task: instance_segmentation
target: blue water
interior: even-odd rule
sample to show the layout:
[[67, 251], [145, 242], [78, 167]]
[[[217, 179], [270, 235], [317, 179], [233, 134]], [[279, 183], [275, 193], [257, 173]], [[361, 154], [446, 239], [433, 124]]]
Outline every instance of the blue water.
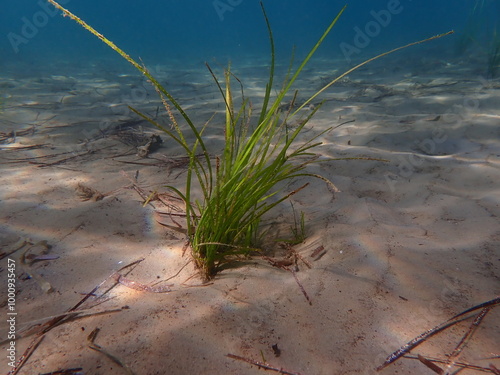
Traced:
[[[63, 0], [62, 4], [85, 20], [136, 58], [141, 57], [145, 62], [168, 63], [175, 60], [202, 66], [203, 61], [217, 60], [224, 63], [230, 59], [236, 62], [247, 61], [253, 56], [267, 56], [269, 49], [267, 32], [258, 0]], [[433, 1], [429, 0], [352, 0], [347, 2], [334, 0], [282, 1], [268, 0], [264, 2], [274, 33], [279, 56], [287, 59], [294, 45], [298, 56], [303, 56], [314, 43], [345, 3], [349, 4], [346, 11], [320, 50], [319, 55], [345, 58], [355, 61], [397, 46], [451, 30], [463, 31], [473, 8], [478, 2], [483, 4], [481, 32], [491, 36], [500, 19], [500, 0]], [[71, 60], [85, 61], [95, 58], [115, 58], [118, 64], [120, 59], [102, 43], [68, 18], [64, 18], [43, 0], [4, 1], [0, 17], [0, 65], [21, 62], [31, 64], [47, 64], [52, 61]], [[452, 50], [459, 37], [459, 33], [435, 43], [443, 50]], [[483, 43], [483, 37], [478, 38], [477, 44]]]

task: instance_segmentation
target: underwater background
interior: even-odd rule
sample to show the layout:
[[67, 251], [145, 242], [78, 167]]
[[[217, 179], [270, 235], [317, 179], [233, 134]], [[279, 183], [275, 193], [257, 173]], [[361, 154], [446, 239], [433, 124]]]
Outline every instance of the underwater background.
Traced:
[[[495, 36], [500, 14], [500, 1], [494, 0], [435, 1], [427, 0], [378, 0], [372, 1], [354, 0], [348, 1], [316, 0], [311, 1], [289, 0], [285, 1], [264, 1], [276, 41], [278, 57], [288, 61], [295, 46], [297, 57], [303, 57], [342, 7], [348, 5], [344, 14], [318, 53], [327, 57], [344, 58], [348, 64], [401, 45], [451, 30], [456, 30], [455, 36], [433, 43], [428, 47], [442, 51], [442, 46], [454, 50], [463, 34], [470, 34], [468, 44], [485, 49]], [[141, 57], [145, 63], [177, 63], [203, 66], [204, 61], [215, 61], [224, 65], [230, 60], [236, 63], [252, 63], [248, 59], [269, 56], [269, 45], [266, 27], [258, 0], [142, 0], [65, 0], [60, 3], [79, 16], [135, 58]], [[4, 1], [0, 17], [0, 65], [21, 63], [36, 66], [54, 61], [87, 61], [111, 58], [118, 64], [127, 65], [101, 42], [70, 20], [61, 16], [51, 5], [44, 1], [24, 0]], [[458, 50], [465, 58], [470, 51]]]
[[[96, 327], [104, 328], [97, 342], [141, 374], [208, 374], [254, 374], [256, 370], [227, 357], [232, 352], [270, 360], [278, 367], [313, 374], [380, 374], [374, 370], [397, 348], [428, 329], [488, 300], [497, 302], [480, 327], [463, 327], [470, 340], [461, 340], [458, 325], [444, 335], [434, 335], [422, 353], [449, 362], [452, 350], [487, 370], [498, 347], [499, 327], [500, 209], [500, 0], [262, 0], [274, 34], [277, 57], [274, 101], [293, 53], [295, 69], [346, 3], [345, 12], [279, 106], [280, 110], [301, 104], [343, 72], [381, 53], [452, 30], [456, 33], [405, 49], [367, 64], [335, 84], [302, 109], [292, 123], [287, 115], [281, 126], [285, 129], [304, 129], [296, 143], [317, 140], [317, 163], [308, 167], [307, 173], [283, 188], [290, 197], [265, 218], [262, 227], [272, 255], [279, 256], [300, 238], [306, 240], [295, 248], [302, 262], [299, 277], [262, 258], [224, 269], [221, 278], [200, 288], [194, 263], [185, 258], [187, 231], [175, 220], [186, 212], [165, 184], [184, 190], [189, 162], [182, 147], [134, 113], [133, 107], [165, 126], [182, 117], [162, 110], [158, 95], [145, 77], [109, 47], [43, 0], [0, 0], [0, 157], [0, 251], [14, 250], [19, 258], [16, 307], [20, 329], [35, 324], [50, 336], [37, 347], [19, 339], [17, 357], [27, 348], [37, 348], [24, 367], [25, 373], [55, 373], [62, 369], [83, 367], [86, 374], [123, 374], [121, 369], [88, 345]], [[235, 77], [232, 85], [238, 107], [245, 95], [257, 121], [269, 77], [270, 57], [269, 37], [259, 0], [59, 0], [60, 4], [76, 14], [145, 66], [183, 107], [199, 130], [204, 125], [203, 139], [210, 155], [221, 155], [225, 138], [225, 103], [204, 62], [208, 62], [220, 80], [229, 61]], [[421, 374], [424, 364], [403, 358], [382, 375]], [[60, 317], [83, 313], [106, 302], [101, 309], [117, 313], [88, 315], [66, 327], [59, 327]], [[4, 255], [0, 270], [0, 303], [6, 307], [8, 266]], [[173, 294], [158, 294], [146, 288], [159, 282], [172, 282]], [[105, 279], [118, 288], [100, 294], [88, 292]], [[128, 280], [115, 277], [125, 264], [138, 265]], [[57, 323], [57, 329], [47, 333], [42, 317]], [[32, 266], [44, 281], [27, 275], [24, 267]], [[4, 320], [0, 336], [6, 338], [7, 326]], [[313, 178], [322, 175], [332, 186]], [[192, 197], [203, 196], [197, 186]], [[277, 358], [278, 343], [284, 354]], [[74, 304], [82, 297], [88, 304]]]

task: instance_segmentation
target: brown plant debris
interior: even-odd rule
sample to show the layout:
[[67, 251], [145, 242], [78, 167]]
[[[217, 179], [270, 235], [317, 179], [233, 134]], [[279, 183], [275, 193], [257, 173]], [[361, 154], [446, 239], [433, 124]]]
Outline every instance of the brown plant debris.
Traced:
[[477, 328], [491, 308], [492, 307], [484, 307], [481, 311], [475, 318], [470, 326], [468, 331], [464, 335], [453, 351], [448, 357], [448, 360], [446, 366], [448, 368], [454, 367], [456, 360], [459, 356], [476, 330]]
[[87, 201], [89, 200], [96, 201], [102, 200], [105, 196], [104, 194], [100, 192], [95, 189], [85, 185], [82, 183], [78, 183], [77, 187], [76, 188], [76, 192], [81, 201]]
[[[429, 330], [421, 334], [407, 343], [387, 357], [384, 363], [376, 368], [378, 372], [404, 356], [406, 358], [408, 353], [431, 337], [439, 333], [456, 324], [471, 318], [475, 318], [468, 330], [457, 345], [451, 355], [445, 360], [438, 361], [445, 364], [447, 368], [446, 374], [451, 373], [447, 370], [453, 367], [470, 368], [479, 368], [491, 373], [495, 373], [495, 369], [471, 365], [457, 362], [458, 357], [473, 334], [486, 315], [491, 309], [500, 304], [500, 297], [493, 299], [472, 307], [456, 315], [448, 320]], [[437, 366], [430, 366], [429, 362], [439, 362], [435, 360], [424, 357], [425, 361], [420, 361], [436, 372], [442, 370]], [[477, 310], [482, 310], [478, 313], [472, 313]], [[420, 359], [419, 357], [407, 357], [414, 358]]]
[[0, 260], [6, 257], [11, 255], [19, 250], [28, 244], [33, 246], [33, 244], [29, 238], [26, 238], [22, 237], [13, 245], [12, 245], [10, 249], [1, 253], [0, 254]]
[[327, 250], [325, 250], [323, 245], [321, 245], [317, 247], [311, 252], [310, 257], [313, 258], [314, 261], [317, 261], [326, 254]]
[[16, 141], [16, 137], [18, 136], [33, 135], [35, 132], [35, 126], [28, 127], [30, 128], [19, 130], [13, 130], [9, 132], [0, 132], [0, 143], [12, 143]]
[[426, 358], [419, 354], [418, 355], [418, 360], [426, 366], [433, 371], [438, 374], [443, 374], [444, 372], [444, 370], [432, 362], [433, 361]]
[[[45, 293], [50, 293], [54, 291], [54, 289], [51, 284], [47, 281], [35, 271], [32, 269], [32, 265], [36, 262], [40, 260], [45, 260], [46, 255], [50, 251], [51, 247], [45, 239], [36, 243], [28, 248], [21, 254], [20, 259], [21, 266], [25, 273], [29, 275], [32, 279], [36, 281], [37, 283]], [[48, 259], [52, 259], [50, 256]]]
[[52, 371], [54, 372], [39, 374], [42, 375], [74, 375], [83, 374], [80, 372], [84, 369], [80, 367], [78, 368], [71, 368], [62, 370]]
[[288, 371], [282, 368], [280, 368], [274, 367], [266, 363], [261, 362], [257, 361], [247, 358], [232, 354], [227, 354], [226, 356], [233, 359], [246, 362], [253, 365], [263, 369], [272, 371], [277, 372], [280, 374], [291, 375], [304, 375], [300, 373]]
[[88, 345], [90, 349], [97, 351], [101, 353], [118, 365], [124, 369], [125, 369], [126, 373], [130, 375], [134, 375], [134, 372], [121, 360], [116, 356], [112, 354], [108, 351], [97, 344], [95, 342], [96, 337], [100, 330], [99, 328], [95, 328], [89, 335], [87, 338], [89, 345]]
[[274, 267], [282, 269], [291, 272], [295, 280], [304, 296], [310, 305], [313, 305], [311, 300], [297, 276], [296, 273], [299, 270], [298, 265], [298, 260], [301, 260], [308, 268], [312, 268], [311, 267], [310, 263], [305, 260], [289, 243], [285, 243], [281, 245], [286, 251], [285, 257], [281, 259], [277, 258], [272, 258], [265, 256], [262, 257], [267, 261]]
[[[418, 360], [423, 363], [427, 366], [427, 363], [431, 362], [432, 363], [446, 364], [448, 359], [442, 359], [433, 357], [418, 355], [408, 355], [408, 354], [403, 357], [406, 359], [413, 359]], [[455, 365], [461, 368], [455, 373], [459, 373], [460, 369], [466, 369], [478, 371], [488, 373], [492, 373], [491, 368], [491, 363], [489, 368], [484, 367], [463, 362], [456, 362]]]
[[44, 338], [44, 334], [40, 336], [36, 337], [30, 344], [23, 354], [18, 360], [16, 364], [12, 369], [7, 375], [16, 375], [27, 361], [40, 344]]
[[[114, 272], [88, 293], [75, 305], [64, 313], [57, 316], [40, 326], [36, 325], [27, 329], [30, 335], [34, 333], [35, 337], [23, 354], [18, 360], [16, 364], [8, 374], [9, 375], [16, 375], [21, 369], [28, 359], [40, 344], [45, 336], [45, 334], [56, 327], [71, 321], [80, 316], [85, 308], [84, 305], [91, 297], [95, 297], [98, 290], [104, 286], [109, 279], [115, 282], [109, 287], [99, 296], [97, 296], [96, 301], [87, 308], [91, 308], [100, 304], [103, 300], [104, 295], [105, 295], [118, 284], [115, 275], [127, 269], [135, 266], [145, 259], [139, 259], [119, 269], [118, 271]], [[110, 310], [102, 312], [98, 312], [97, 314], [121, 311], [129, 307], [124, 307], [120, 309]], [[131, 268], [127, 273], [132, 271]], [[26, 335], [21, 337], [26, 337]]]

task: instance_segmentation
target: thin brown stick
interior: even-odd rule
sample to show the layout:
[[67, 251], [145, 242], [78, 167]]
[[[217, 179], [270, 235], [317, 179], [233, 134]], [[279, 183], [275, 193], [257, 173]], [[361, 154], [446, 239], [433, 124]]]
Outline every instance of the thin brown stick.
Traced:
[[10, 371], [9, 371], [8, 375], [16, 375], [29, 358], [37, 348], [41, 342], [44, 338], [44, 337], [43, 333], [42, 335], [36, 337], [31, 343], [17, 362], [14, 368]]
[[450, 369], [453, 368], [457, 358], [463, 350], [482, 321], [491, 308], [492, 307], [485, 307], [476, 317], [470, 326], [469, 329], [457, 345], [454, 350], [450, 355], [448, 359], [446, 366], [446, 374], [448, 375], [450, 373]]
[[437, 326], [423, 333], [410, 341], [404, 345], [399, 349], [388, 356], [383, 364], [379, 366], [376, 370], [380, 371], [397, 360], [402, 357], [413, 349], [421, 344], [429, 338], [434, 335], [460, 322], [470, 318], [470, 316], [466, 316], [462, 318], [454, 321], [448, 321]]
[[93, 154], [95, 152], [90, 150], [85, 152], [75, 155], [65, 158], [49, 163], [40, 163], [32, 161], [28, 162], [31, 164], [35, 164], [39, 167], [45, 167], [52, 166], [64, 163], [70, 160], [81, 157], [87, 155]]
[[287, 268], [293, 275], [299, 287], [309, 304], [310, 305], [312, 306], [312, 302], [305, 290], [304, 288], [298, 279], [298, 278], [295, 271], [293, 269], [289, 268]]
[[[466, 369], [474, 370], [489, 373], [492, 371], [488, 368], [470, 364], [469, 363], [461, 362], [457, 362], [456, 361], [455, 366], [460, 367]], [[431, 357], [425, 356], [420, 356], [431, 362], [443, 364], [444, 364], [448, 363], [446, 359], [442, 359]], [[410, 355], [408, 354], [403, 356], [406, 359], [415, 359], [420, 360], [418, 355]]]
[[[7, 375], [16, 375], [39, 345], [45, 336], [45, 334], [54, 328], [75, 318], [82, 313], [79, 311], [75, 311], [86, 301], [108, 280], [118, 272], [142, 262], [145, 259], [139, 259], [121, 268], [103, 281], [84, 297], [74, 306], [65, 313], [54, 318], [42, 325], [40, 330], [36, 334], [36, 336], [23, 354], [19, 359], [16, 365]], [[115, 286], [117, 282], [114, 285], [103, 293], [101, 297]]]
[[494, 374], [496, 375], [500, 375], [500, 371], [497, 367], [492, 364], [490, 364], [489, 367]]
[[418, 360], [422, 363], [427, 367], [436, 373], [440, 375], [444, 373], [444, 370], [435, 364], [430, 360], [418, 354], [417, 356]]
[[81, 371], [84, 369], [80, 367], [78, 368], [71, 368], [62, 370], [52, 371], [54, 372], [39, 374], [42, 375], [73, 375], [81, 373]]
[[[95, 287], [88, 293], [75, 305], [64, 313], [55, 317], [42, 325], [37, 333], [39, 336], [44, 334], [48, 332], [54, 328], [71, 320], [82, 313], [84, 311], [77, 311], [91, 296], [94, 296], [96, 291], [107, 281], [112, 277], [118, 272], [135, 265], [143, 261], [145, 259], [141, 258], [121, 268], [116, 272], [109, 276], [103, 281]], [[107, 293], [115, 286], [119, 283], [115, 282], [114, 285], [109, 288], [103, 293], [101, 294], [101, 298]], [[26, 330], [29, 331], [33, 329], [31, 328]]]
[[301, 260], [309, 269], [312, 269], [312, 265], [299, 253], [293, 248], [292, 249], [292, 250], [297, 258]]
[[[182, 266], [177, 273], [172, 276], [167, 278], [168, 279], [162, 280], [164, 281], [168, 281], [174, 278], [180, 274], [185, 267], [189, 265], [192, 261], [193, 260], [190, 260]], [[154, 285], [158, 284], [156, 283], [154, 284], [152, 285]]]
[[[96, 316], [118, 312], [120, 312], [128, 308], [127, 306], [121, 307], [123, 308], [112, 309], [94, 312], [89, 312], [89, 310], [82, 310], [77, 313], [75, 312], [69, 312], [52, 317], [47, 317], [40, 319], [38, 319], [39, 321], [52, 318], [61, 317], [65, 317], [64, 324], [72, 321], [79, 320], [84, 318]], [[41, 334], [43, 330], [40, 328], [45, 326], [43, 325], [34, 325], [21, 332], [19, 336], [16, 336], [16, 340], [17, 339], [25, 338], [35, 334]], [[0, 342], [0, 345], [8, 341], [4, 340], [5, 341]], [[33, 320], [32, 322], [27, 324], [33, 324]], [[56, 327], [52, 326], [51, 329]], [[63, 323], [57, 324], [59, 325]]]
[[500, 304], [500, 297], [496, 297], [496, 298], [472, 307], [460, 313], [449, 319], [449, 321], [453, 320], [461, 316], [473, 311], [487, 307], [493, 307]]
[[88, 345], [90, 349], [97, 351], [104, 355], [121, 367], [126, 370], [127, 374], [131, 375], [135, 375], [131, 368], [116, 356], [107, 351], [107, 350], [103, 348], [99, 345], [95, 343], [96, 336], [100, 332], [100, 328], [95, 328], [89, 335], [87, 338], [89, 345]]
[[230, 358], [246, 362], [253, 365], [263, 369], [272, 371], [277, 372], [280, 374], [291, 375], [304, 375], [302, 374], [297, 372], [293, 372], [285, 370], [282, 368], [277, 368], [265, 363], [257, 361], [247, 358], [232, 354], [227, 354], [226, 356]]
[[474, 316], [477, 318], [478, 314], [468, 314], [479, 309], [491, 308], [500, 304], [500, 297], [497, 298], [480, 304], [470, 308], [456, 315], [445, 322], [423, 333], [407, 343], [387, 357], [384, 363], [377, 368], [377, 371], [380, 371], [403, 356], [432, 336], [458, 323], [468, 319]]
[[312, 302], [304, 288], [298, 279], [294, 270], [290, 266], [296, 265], [296, 261], [298, 253], [295, 251], [293, 251], [294, 257], [296, 259], [275, 259], [265, 256], [261, 257], [266, 260], [274, 267], [282, 269], [290, 272], [293, 274], [294, 278], [300, 289], [303, 294], [310, 305], [312, 305]]

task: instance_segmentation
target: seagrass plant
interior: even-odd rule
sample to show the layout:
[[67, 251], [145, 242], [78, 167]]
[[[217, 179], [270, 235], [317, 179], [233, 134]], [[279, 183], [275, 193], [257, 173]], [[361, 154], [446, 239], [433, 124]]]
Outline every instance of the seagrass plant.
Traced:
[[[485, 50], [487, 69], [487, 76], [491, 78], [496, 78], [500, 67], [500, 37], [497, 30], [499, 26], [498, 21], [494, 21], [492, 26], [488, 20], [488, 15], [498, 13], [498, 8], [492, 6], [492, 2], [487, 2], [484, 0], [476, 0], [472, 9], [469, 15], [467, 23], [464, 30], [459, 37], [457, 43], [457, 51], [461, 56], [474, 42], [481, 50]], [[491, 32], [491, 27], [493, 31]]]
[[[242, 99], [240, 106], [235, 108], [231, 86], [233, 77], [229, 67], [225, 70], [222, 84], [217, 78], [214, 72], [209, 68], [225, 104], [224, 147], [219, 156], [214, 157], [204, 142], [204, 134], [210, 123], [198, 128], [182, 107], [158, 81], [141, 65], [97, 31], [53, 0], [46, 0], [96, 36], [118, 53], [149, 79], [157, 91], [170, 118], [173, 127], [167, 128], [148, 116], [133, 108], [134, 112], [160, 129], [182, 146], [189, 158], [185, 188], [183, 192], [174, 186], [167, 186], [182, 198], [186, 206], [187, 232], [194, 259], [206, 278], [211, 278], [229, 261], [240, 255], [245, 255], [257, 249], [256, 244], [261, 219], [264, 214], [306, 186], [306, 184], [291, 192], [285, 194], [276, 188], [278, 183], [301, 176], [313, 176], [328, 181], [320, 176], [308, 173], [305, 169], [308, 165], [317, 161], [317, 157], [312, 150], [322, 143], [317, 141], [317, 136], [299, 145], [295, 141], [308, 121], [321, 106], [316, 106], [293, 130], [288, 127], [290, 120], [319, 94], [346, 75], [370, 61], [422, 41], [400, 47], [363, 62], [336, 78], [299, 107], [283, 111], [286, 96], [299, 75], [340, 17], [345, 7], [337, 15], [295, 71], [290, 71], [280, 89], [273, 95], [276, 88], [274, 84], [275, 55], [273, 35], [262, 2], [261, 6], [268, 30], [271, 50], [270, 72], [261, 109], [254, 117], [248, 100]], [[187, 125], [186, 131], [173, 115], [172, 106], [178, 111]], [[202, 197], [195, 197], [191, 194], [196, 182], [201, 188]], [[256, 124], [250, 124], [250, 118], [256, 118]], [[296, 96], [296, 91], [292, 96], [292, 105]], [[425, 40], [436, 39], [440, 35]]]
[[496, 78], [499, 70], [500, 70], [500, 37], [495, 28], [492, 38], [488, 52], [488, 76], [492, 78]]

